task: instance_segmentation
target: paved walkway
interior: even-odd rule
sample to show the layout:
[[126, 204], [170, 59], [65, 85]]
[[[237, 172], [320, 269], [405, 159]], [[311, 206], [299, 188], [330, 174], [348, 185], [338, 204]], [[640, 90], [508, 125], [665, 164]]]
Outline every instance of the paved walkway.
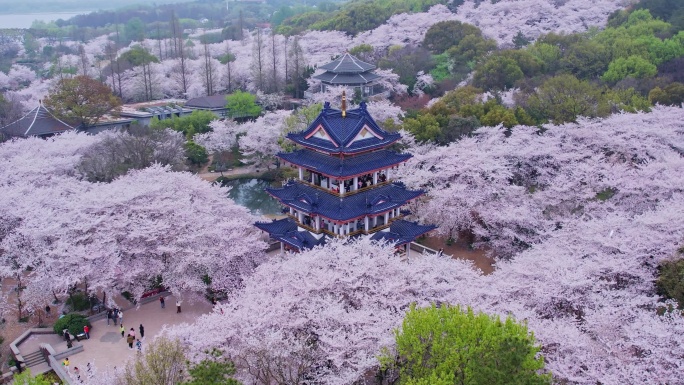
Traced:
[[[119, 326], [114, 326], [112, 321], [108, 327], [106, 319], [94, 321], [90, 339], [81, 341], [85, 350], [70, 357], [70, 368], [78, 367], [83, 375], [89, 362], [97, 368], [100, 373], [110, 368], [124, 366], [127, 360], [136, 354], [136, 348], [129, 349], [125, 337], [132, 326], [134, 328], [136, 337], [140, 338], [139, 325], [143, 324], [146, 336], [142, 339], [144, 352], [146, 344], [158, 334], [164, 325], [173, 325], [183, 323], [191, 323], [199, 316], [211, 311], [212, 305], [203, 298], [183, 300], [182, 305], [182, 312], [177, 315], [175, 305], [176, 299], [173, 295], [165, 297], [166, 308], [161, 309], [159, 301], [155, 301], [130, 310], [124, 311], [123, 323], [126, 330], [125, 336], [121, 337]], [[58, 351], [67, 343], [63, 341], [53, 348]]]

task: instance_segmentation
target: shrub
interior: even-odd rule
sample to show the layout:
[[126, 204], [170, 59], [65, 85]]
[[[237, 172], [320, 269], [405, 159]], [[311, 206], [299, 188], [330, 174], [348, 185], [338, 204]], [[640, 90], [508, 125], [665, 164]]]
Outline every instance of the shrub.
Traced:
[[88, 325], [90, 327], [91, 325], [87, 318], [83, 315], [76, 313], [69, 313], [63, 317], [58, 319], [53, 328], [56, 334], [62, 335], [62, 331], [65, 329], [68, 329], [69, 333], [73, 335], [82, 334], [84, 326]]
[[656, 282], [657, 293], [669, 299], [673, 299], [677, 301], [679, 309], [684, 309], [684, 259], [680, 259], [678, 260], [671, 260], [662, 262], [659, 268], [659, 275]]
[[79, 311], [88, 310], [90, 307], [90, 302], [86, 295], [82, 292], [78, 292], [69, 297], [66, 301], [66, 304], [70, 306], [72, 311]]

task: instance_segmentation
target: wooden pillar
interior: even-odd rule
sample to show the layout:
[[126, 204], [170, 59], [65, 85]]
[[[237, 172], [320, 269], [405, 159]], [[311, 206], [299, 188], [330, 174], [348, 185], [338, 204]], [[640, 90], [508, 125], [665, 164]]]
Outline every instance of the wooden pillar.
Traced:
[[410, 253], [411, 249], [410, 247], [411, 243], [410, 242], [406, 244], [406, 249], [407, 259], [410, 258]]
[[284, 244], [281, 240], [280, 245], [280, 250], [282, 254], [284, 251]]
[[304, 180], [303, 175], [303, 171], [302, 167], [298, 167], [299, 179], [300, 180]]
[[358, 189], [358, 176], [357, 176], [353, 178], [353, 184], [352, 189], [353, 191], [357, 191]]
[[377, 171], [373, 173], [373, 183], [374, 185], [378, 183], [378, 173]]
[[316, 216], [315, 224], [316, 228], [315, 226], [316, 231], [320, 231], [320, 216]]
[[390, 178], [390, 170], [393, 168], [391, 167], [385, 170], [386, 178], [389, 182]]
[[369, 230], [369, 218], [367, 215], [365, 218], [364, 216], [365, 226], [365, 231], [368, 232]]
[[338, 224], [336, 223], [334, 223], [333, 229], [333, 233], [336, 234], [338, 234]]
[[344, 185], [344, 181], [342, 180], [338, 180], [338, 184], [340, 196], [344, 196], [346, 190]]
[[389, 212], [386, 212], [384, 215], [384, 220], [386, 225], [389, 221]]
[[289, 207], [289, 211], [290, 215], [294, 215], [294, 209], [291, 207]]
[[374, 216], [373, 219], [373, 227], [377, 227], [378, 217], [379, 216]]

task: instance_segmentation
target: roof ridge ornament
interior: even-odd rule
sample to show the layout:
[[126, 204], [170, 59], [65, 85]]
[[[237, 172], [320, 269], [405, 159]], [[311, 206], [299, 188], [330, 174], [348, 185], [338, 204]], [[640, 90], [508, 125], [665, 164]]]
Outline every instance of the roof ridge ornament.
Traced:
[[342, 98], [341, 113], [343, 118], [347, 117], [346, 116], [346, 93], [344, 89], [342, 92]]

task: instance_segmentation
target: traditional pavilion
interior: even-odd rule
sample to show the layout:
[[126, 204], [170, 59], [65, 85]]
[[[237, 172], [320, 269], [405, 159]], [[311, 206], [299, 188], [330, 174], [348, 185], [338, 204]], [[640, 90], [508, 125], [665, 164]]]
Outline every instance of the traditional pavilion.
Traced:
[[373, 72], [376, 66], [362, 61], [347, 52], [343, 56], [331, 62], [318, 67], [326, 72], [312, 77], [321, 81], [321, 92], [325, 92], [327, 86], [347, 86], [359, 91], [362, 97], [366, 97], [375, 95], [383, 91], [376, 83], [381, 77]]
[[402, 183], [393, 181], [395, 169], [412, 155], [392, 151], [387, 148], [400, 139], [400, 134], [387, 132], [380, 128], [369, 114], [363, 102], [358, 109], [346, 111], [346, 101], [343, 93], [342, 110], [332, 109], [328, 101], [319, 115], [305, 131], [288, 134], [288, 139], [302, 147], [294, 152], [277, 154], [280, 159], [298, 169], [298, 179], [287, 182], [282, 188], [267, 188], [267, 192], [285, 206], [286, 218], [269, 222], [255, 223], [256, 227], [269, 233], [270, 237], [281, 242], [281, 247], [298, 250], [306, 249], [325, 243], [326, 237], [346, 237], [364, 234], [373, 234], [372, 238], [393, 243], [398, 247], [408, 245], [418, 237], [435, 228], [431, 225], [423, 225], [403, 219], [408, 212], [401, 209], [407, 203], [423, 195], [424, 191], [408, 190]]
[[75, 129], [73, 125], [68, 124], [54, 116], [41, 102], [38, 107], [35, 108], [21, 118], [5, 126], [0, 128], [0, 135], [10, 138], [13, 137], [20, 137], [24, 138], [33, 136], [44, 137], [52, 136], [66, 131]]

